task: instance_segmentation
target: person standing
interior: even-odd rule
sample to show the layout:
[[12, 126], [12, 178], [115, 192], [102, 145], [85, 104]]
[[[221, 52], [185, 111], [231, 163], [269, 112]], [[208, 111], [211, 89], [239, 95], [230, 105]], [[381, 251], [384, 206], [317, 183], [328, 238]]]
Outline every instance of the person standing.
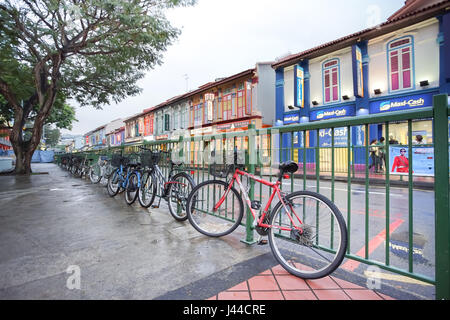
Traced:
[[385, 146], [385, 138], [383, 137], [382, 136], [377, 144], [378, 148], [378, 170], [382, 172], [385, 167], [386, 163]]
[[413, 140], [413, 144], [417, 145], [421, 145], [425, 144], [423, 140], [423, 136], [421, 135], [416, 135], [416, 138], [414, 142]]
[[369, 166], [369, 170], [373, 167], [375, 167], [375, 172], [378, 173], [378, 165], [377, 146], [377, 139], [373, 139], [370, 144], [369, 151], [371, 160], [372, 160], [371, 164]]

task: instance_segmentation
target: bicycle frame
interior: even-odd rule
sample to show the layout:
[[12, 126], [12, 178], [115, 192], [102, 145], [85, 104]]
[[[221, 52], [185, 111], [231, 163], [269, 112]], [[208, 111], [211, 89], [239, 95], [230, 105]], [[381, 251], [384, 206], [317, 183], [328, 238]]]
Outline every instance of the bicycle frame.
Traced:
[[163, 197], [163, 198], [167, 196], [167, 190], [168, 190], [167, 186], [174, 183], [178, 183], [170, 181], [173, 174], [173, 169], [169, 172], [168, 179], [165, 178], [164, 175], [158, 165], [155, 164], [152, 171], [151, 170], [151, 175], [155, 176], [159, 184], [159, 185], [162, 189], [162, 193], [161, 197]]
[[[281, 181], [271, 182], [258, 178], [253, 175], [241, 170], [236, 169], [234, 174], [230, 182], [226, 191], [220, 200], [218, 201], [213, 210], [213, 212], [216, 212], [225, 200], [235, 181], [237, 182], [248, 207], [254, 219], [253, 227], [258, 226], [264, 228], [274, 228], [286, 231], [290, 231], [294, 228], [300, 230], [302, 233], [303, 231], [301, 227], [297, 226], [288, 209], [287, 206], [288, 205], [300, 223], [303, 224], [301, 220], [295, 212], [292, 204], [286, 204], [283, 198], [282, 193], [280, 189]], [[252, 180], [265, 185], [273, 189], [273, 191], [262, 213], [261, 217], [257, 220], [255, 211], [252, 209], [251, 202], [246, 189], [243, 185], [239, 176], [245, 176]], [[277, 195], [285, 210], [292, 224], [293, 228], [289, 228], [275, 225], [271, 225], [263, 223], [265, 217], [268, 213], [272, 202], [275, 196]]]
[[117, 171], [120, 182], [119, 180], [120, 185], [118, 185], [122, 188], [124, 188], [127, 186], [129, 178], [132, 172], [135, 172], [138, 178], [138, 183], [137, 187], [139, 188], [141, 184], [141, 176], [139, 171], [137, 170], [129, 170], [131, 169], [127, 167], [126, 177], [124, 179], [123, 175], [124, 171], [124, 166], [121, 164], [119, 168], [117, 168], [116, 173]]

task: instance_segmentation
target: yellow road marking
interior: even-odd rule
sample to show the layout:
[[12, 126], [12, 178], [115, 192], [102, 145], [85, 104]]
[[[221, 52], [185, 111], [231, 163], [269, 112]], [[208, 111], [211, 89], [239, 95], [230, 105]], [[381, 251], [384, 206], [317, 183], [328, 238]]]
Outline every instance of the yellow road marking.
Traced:
[[366, 277], [374, 279], [390, 280], [407, 283], [414, 284], [424, 285], [428, 286], [432, 286], [433, 285], [419, 280], [418, 280], [408, 277], [400, 275], [387, 274], [385, 273], [369, 271], [365, 271], [364, 274]]

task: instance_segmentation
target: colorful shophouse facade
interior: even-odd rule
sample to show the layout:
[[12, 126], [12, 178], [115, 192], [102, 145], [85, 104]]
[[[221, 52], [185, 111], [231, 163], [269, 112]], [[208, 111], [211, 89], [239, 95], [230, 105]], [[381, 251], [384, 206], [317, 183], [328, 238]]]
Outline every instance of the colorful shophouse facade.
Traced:
[[110, 122], [105, 126], [106, 138], [106, 145], [109, 146], [119, 146], [123, 144], [125, 139], [125, 124], [123, 120], [121, 119], [117, 119]]
[[[250, 123], [258, 129], [272, 127], [275, 120], [275, 94], [274, 90], [275, 80], [275, 74], [270, 62], [266, 63], [257, 63], [255, 68], [246, 70], [237, 74], [205, 84], [189, 94], [189, 118], [188, 129], [191, 137], [208, 136], [216, 136], [223, 133], [248, 130]], [[236, 148], [242, 150], [247, 148], [246, 138], [236, 138], [235, 140], [215, 139], [215, 146], [211, 145], [212, 149], [219, 150]], [[207, 147], [203, 141], [191, 142], [190, 150], [195, 155]], [[268, 137], [263, 137], [257, 142], [261, 149], [268, 150], [269, 141]]]
[[[276, 116], [279, 123], [284, 125], [391, 112], [432, 106], [432, 98], [436, 93], [450, 93], [450, 14], [446, 9], [450, 1], [414, 1], [408, 1], [403, 8], [394, 14], [384, 23], [376, 27], [362, 31], [303, 52], [289, 56], [273, 64], [276, 74]], [[283, 138], [283, 147], [301, 148], [306, 141], [306, 147], [324, 147], [331, 146], [331, 130], [322, 130], [319, 134], [319, 142], [315, 134], [296, 133], [292, 142], [290, 135]], [[420, 121], [412, 123], [412, 135], [423, 135], [425, 143], [432, 143], [432, 121]], [[401, 144], [407, 144], [407, 123], [389, 125], [390, 138], [396, 140]], [[361, 146], [365, 144], [365, 132], [362, 126], [353, 128], [351, 141], [353, 146]], [[384, 125], [369, 126], [369, 140], [378, 139], [384, 135]], [[335, 129], [335, 146], [347, 143], [347, 128]], [[364, 163], [365, 153], [356, 156], [355, 163]], [[343, 159], [343, 164], [347, 163], [346, 150], [339, 158]], [[295, 153], [293, 158], [297, 160], [299, 154]], [[315, 162], [313, 157], [306, 162]]]

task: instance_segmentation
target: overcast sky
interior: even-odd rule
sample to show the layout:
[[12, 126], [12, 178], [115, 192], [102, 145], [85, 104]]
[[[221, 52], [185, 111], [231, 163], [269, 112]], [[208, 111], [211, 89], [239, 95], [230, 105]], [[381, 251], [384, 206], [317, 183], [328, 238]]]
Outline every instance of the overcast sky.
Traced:
[[404, 0], [240, 0], [198, 0], [196, 5], [192, 7], [174, 9], [167, 12], [168, 19], [176, 27], [183, 31], [174, 44], [164, 53], [163, 64], [148, 72], [145, 78], [137, 83], [144, 90], [140, 95], [127, 98], [118, 104], [104, 106], [102, 110], [96, 110], [90, 107], [76, 108], [76, 117], [79, 122], [74, 122], [71, 134], [82, 134], [118, 118], [125, 118], [158, 104], [172, 97], [186, 92], [217, 78], [229, 76], [254, 67], [256, 62], [272, 61], [288, 53], [296, 53], [339, 38], [385, 21], [390, 15], [403, 6]]

